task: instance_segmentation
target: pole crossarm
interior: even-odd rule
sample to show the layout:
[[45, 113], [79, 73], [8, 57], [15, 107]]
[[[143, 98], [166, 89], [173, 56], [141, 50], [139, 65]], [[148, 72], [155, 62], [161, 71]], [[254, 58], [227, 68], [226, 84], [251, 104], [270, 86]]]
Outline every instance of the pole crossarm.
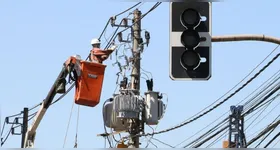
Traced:
[[276, 44], [280, 44], [280, 38], [270, 36], [253, 34], [245, 34], [241, 35], [232, 35], [216, 36], [212, 36], [212, 42], [222, 42], [239, 41], [261, 41], [268, 42]]

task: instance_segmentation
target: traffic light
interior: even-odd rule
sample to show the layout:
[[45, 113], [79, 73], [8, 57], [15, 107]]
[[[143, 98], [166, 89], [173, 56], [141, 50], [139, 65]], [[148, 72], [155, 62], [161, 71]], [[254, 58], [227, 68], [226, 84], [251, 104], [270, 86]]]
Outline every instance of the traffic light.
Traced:
[[170, 5], [170, 65], [170, 69], [169, 74], [171, 79], [176, 80], [208, 80], [211, 76], [211, 2], [171, 2]]

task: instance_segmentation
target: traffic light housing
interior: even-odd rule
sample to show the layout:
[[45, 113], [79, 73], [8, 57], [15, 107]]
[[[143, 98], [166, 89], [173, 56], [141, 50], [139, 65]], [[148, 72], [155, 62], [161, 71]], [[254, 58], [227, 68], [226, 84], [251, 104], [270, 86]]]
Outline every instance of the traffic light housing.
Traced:
[[170, 69], [169, 74], [171, 79], [176, 80], [208, 80], [211, 76], [211, 22], [211, 2], [171, 2], [170, 5], [170, 65]]

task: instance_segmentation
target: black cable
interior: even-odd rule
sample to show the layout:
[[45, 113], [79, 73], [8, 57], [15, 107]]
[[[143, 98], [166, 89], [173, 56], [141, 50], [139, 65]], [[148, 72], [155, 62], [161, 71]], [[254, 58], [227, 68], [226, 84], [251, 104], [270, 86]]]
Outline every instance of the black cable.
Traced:
[[[280, 103], [278, 103], [275, 107], [267, 113], [264, 117], [260, 119], [260, 121], [255, 124], [254, 126], [261, 122], [261, 120], [262, 120], [269, 114], [273, 111], [272, 110], [274, 110]], [[266, 105], [266, 103], [270, 103], [267, 105], [270, 105], [280, 94], [278, 94], [272, 98], [265, 103], [264, 105]], [[247, 126], [245, 130], [248, 130], [246, 129], [250, 127], [248, 126], [251, 126], [254, 121], [252, 123]]]
[[215, 126], [213, 127], [205, 133], [200, 136], [188, 144], [187, 144], [182, 148], [186, 148], [191, 145], [194, 145], [200, 141], [198, 140], [201, 140], [208, 135], [209, 135], [214, 132], [220, 128], [220, 126], [222, 126], [226, 123], [228, 122], [228, 118], [226, 118], [223, 120]]
[[272, 123], [271, 123], [264, 129], [255, 137], [250, 140], [247, 144], [246, 147], [247, 147], [256, 141], [265, 134], [275, 127], [279, 125], [280, 121], [280, 120], [276, 121], [280, 116], [279, 114], [274, 120]]
[[2, 137], [6, 123], [5, 121], [4, 121], [1, 132], [1, 137]]
[[35, 115], [36, 115], [37, 112], [35, 112], [33, 113], [27, 116], [29, 117]]
[[[215, 144], [215, 140], [214, 143], [213, 142], [207, 146], [213, 145], [212, 144]], [[200, 146], [204, 143], [203, 142], [199, 144], [201, 145]], [[185, 149], [188, 145], [184, 147]], [[274, 99], [275, 99], [275, 97], [271, 98]], [[197, 139], [197, 140], [202, 138], [203, 137]], [[224, 134], [221, 135], [221, 136], [222, 137]], [[219, 122], [218, 126], [220, 124]], [[214, 137], [213, 135], [212, 138]], [[255, 110], [257, 110], [256, 108]], [[208, 140], [210, 140], [209, 138]], [[205, 142], [207, 142], [206, 140]], [[226, 129], [226, 128], [225, 127], [225, 129]], [[221, 132], [222, 132], [222, 131], [221, 130]], [[196, 140], [195, 139], [195, 141], [196, 141]]]
[[[142, 19], [152, 11], [159, 6], [162, 2], [157, 2], [150, 10], [143, 15], [142, 15], [141, 19], [140, 19], [137, 21], [136, 21], [130, 26], [120, 31], [119, 33], [123, 32], [129, 29], [135, 24]], [[117, 34], [113, 37], [112, 35], [113, 39], [114, 40], [115, 40], [118, 34]], [[109, 48], [110, 45], [105, 46], [107, 47], [108, 46]]]
[[243, 116], [247, 114], [252, 113], [250, 112], [255, 110], [254, 109], [262, 103], [268, 98], [280, 89], [280, 85], [279, 84], [276, 88], [267, 95], [258, 103], [247, 111], [241, 116]]
[[119, 28], [123, 21], [124, 20], [122, 20], [117, 27], [115, 31], [108, 42], [104, 49], [107, 49], [111, 44], [111, 42], [115, 40], [114, 35], [115, 37], [119, 34], [116, 34]]
[[18, 116], [22, 114], [24, 112], [20, 112], [20, 113], [14, 115], [8, 116], [5, 118], [10, 118]]
[[[30, 117], [29, 119], [27, 120], [29, 121], [35, 117], [37, 112], [36, 112], [32, 114], [27, 117]], [[18, 125], [12, 128], [17, 128], [21, 126], [22, 125]], [[31, 117], [29, 116], [33, 116]]]
[[36, 105], [31, 108], [27, 109], [30, 111], [36, 108], [42, 104], [43, 103], [40, 103]]
[[[279, 102], [275, 107], [270, 110], [266, 115], [257, 122], [254, 126], [258, 124], [266, 117], [280, 104]], [[274, 98], [271, 99], [273, 99], [277, 98], [275, 96]], [[277, 97], [280, 95], [278, 93]]]
[[1, 137], [1, 148], [3, 146], [10, 135], [12, 130], [12, 128], [11, 128], [8, 134], [4, 140], [3, 142]]
[[[213, 132], [209, 132], [212, 130], [214, 133], [215, 129], [214, 131], [215, 127], [218, 127], [216, 126], [220, 125], [225, 121], [229, 119], [227, 118], [225, 119], [221, 122], [219, 123], [214, 127], [201, 136], [196, 139], [192, 142], [185, 146], [183, 147], [185, 148], [195, 142], [197, 142], [203, 138], [205, 136], [207, 136], [207, 134], [211, 134]], [[274, 97], [268, 101], [270, 102], [276, 98], [278, 96]], [[276, 72], [275, 74], [266, 81], [267, 82], [274, 76], [276, 76], [274, 75], [278, 73]], [[261, 86], [258, 87], [255, 91], [259, 89], [260, 87], [264, 85], [265, 81]], [[247, 101], [244, 106], [248, 105]], [[238, 103], [240, 103], [246, 99], [246, 98], [244, 99], [240, 102]], [[224, 115], [220, 116], [217, 120], [223, 116]], [[259, 93], [255, 94], [258, 95], [259, 95]], [[269, 89], [267, 88], [269, 87], [265, 88], [265, 89]], [[183, 141], [183, 142], [187, 140], [187, 139]], [[253, 100], [248, 100], [250, 101], [254, 100], [252, 99]], [[193, 136], [196, 135], [195, 133]], [[271, 86], [271, 85], [272, 84], [268, 85]], [[250, 96], [252, 94], [251, 92]], [[205, 126], [204, 130], [206, 128]], [[259, 108], [255, 109], [256, 110]], [[213, 122], [214, 123], [216, 120]], [[179, 144], [180, 145], [182, 142]], [[263, 91], [262, 89], [261, 91]], [[265, 93], [264, 95], [266, 95]]]
[[[279, 53], [269, 62], [251, 78], [239, 88], [234, 92], [222, 101], [220, 102], [210, 109], [201, 114], [194, 118], [188, 121], [174, 127], [169, 128], [164, 130], [153, 133], [154, 134], [159, 134], [171, 131], [172, 130], [179, 128], [188, 124], [198, 119], [207, 114], [225, 102], [240, 91], [241, 90], [250, 83], [257, 77], [269, 66], [280, 56], [280, 53]], [[144, 136], [151, 135], [151, 133], [146, 133], [148, 134], [134, 135], [137, 136]]]
[[150, 137], [153, 139], [161, 143], [162, 144], [163, 144], [172, 148], [176, 148], [172, 146], [171, 145], [164, 142], [160, 140], [153, 137]]
[[124, 13], [130, 10], [140, 4], [142, 3], [140, 2], [138, 2], [138, 3], [134, 5], [120, 13], [116, 15], [116, 17], [123, 14]]
[[149, 11], [142, 15], [141, 19], [142, 19], [148, 14], [159, 6], [162, 2], [157, 2]]
[[[274, 85], [272, 84], [275, 84], [280, 78], [280, 76], [277, 77], [277, 75], [273, 80], [260, 90], [261, 91], [254, 95], [253, 98], [249, 101], [251, 102], [247, 102], [245, 103], [246, 107], [248, 104], [250, 108], [260, 101], [268, 92], [269, 94], [269, 90], [270, 91], [278, 84]], [[247, 108], [244, 110], [247, 111]], [[270, 88], [271, 86], [272, 88]], [[256, 99], [258, 100], [255, 100]], [[253, 101], [254, 100], [256, 101]]]
[[[203, 144], [208, 141], [212, 138], [213, 138], [217, 135], [219, 134], [217, 133], [220, 133], [228, 128], [223, 128], [223, 129], [215, 133], [217, 134], [214, 134], [215, 136], [212, 135], [211, 137], [204, 141], [198, 144], [197, 144], [194, 146], [192, 147], [199, 147], [197, 145], [201, 146]], [[222, 136], [218, 137], [218, 139], [217, 139], [208, 145], [207, 147], [211, 146], [216, 143], [216, 141], [225, 135], [226, 133], [226, 132], [222, 134], [220, 135]], [[203, 137], [200, 137], [195, 140], [193, 141], [202, 140]], [[191, 144], [193, 143], [191, 143], [187, 145], [183, 148], [185, 148]], [[216, 126], [220, 125], [222, 123], [218, 123]], [[227, 117], [224, 121], [227, 119], [228, 119]]]
[[[247, 104], [249, 108], [250, 107], [251, 107], [257, 102], [253, 102], [257, 97], [262, 97], [266, 94], [263, 94], [270, 87], [276, 82], [280, 79], [280, 77], [278, 73], [280, 73], [280, 70], [279, 70], [266, 81], [253, 92], [249, 95], [252, 95], [255, 91], [259, 89], [266, 83], [267, 83], [259, 92], [244, 104], [245, 106], [246, 104], [246, 108], [244, 109], [247, 109]], [[261, 98], [257, 98], [259, 99]], [[269, 81], [270, 80], [272, 81]]]
[[109, 18], [103, 30], [98, 39], [100, 41], [101, 38], [108, 26], [110, 22], [110, 18]]
[[[249, 74], [250, 76], [253, 72], [254, 71], [270, 56], [274, 51], [276, 51], [279, 46], [278, 44], [272, 51], [273, 52], [269, 52], [271, 53], [267, 55], [254, 69], [249, 72], [250, 73], [246, 75], [243, 79], [227, 92], [219, 98], [213, 102], [213, 103], [206, 107], [202, 110], [191, 117], [188, 119], [184, 121], [186, 121], [195, 116], [204, 111], [212, 105], [217, 102], [221, 99], [227, 94], [231, 92], [229, 91], [231, 91], [241, 83], [248, 77], [249, 77]], [[252, 94], [255, 92], [250, 93]]]
[[[107, 44], [104, 49], [106, 49], [111, 45], [111, 41], [114, 41], [116, 38], [118, 34], [116, 34], [120, 26], [124, 20], [122, 20], [117, 27], [114, 33], [111, 37], [111, 38]], [[127, 11], [133, 8], [141, 3], [140, 1], [139, 3], [138, 3], [131, 8], [127, 10], [125, 11]], [[120, 32], [122, 32], [128, 29], [130, 27], [128, 27], [122, 31]], [[134, 22], [133, 26], [135, 24]], [[122, 14], [121, 12], [120, 14]]]
[[[131, 7], [116, 15], [114, 16], [116, 17], [130, 10], [140, 4], [142, 2], [140, 2], [136, 4]], [[110, 22], [110, 18], [109, 18], [103, 30], [98, 39], [100, 40], [102, 36], [107, 28]]]
[[280, 132], [278, 132], [265, 146], [264, 148], [267, 148], [273, 141], [277, 139], [278, 136], [280, 136]]
[[250, 135], [250, 137], [254, 135], [258, 132], [259, 132], [263, 131], [274, 123], [280, 116], [279, 114], [274, 120], [275, 121], [271, 121], [273, 122], [271, 123], [264, 128], [262, 128], [262, 129], [257, 131], [254, 133]]
[[[199, 145], [201, 146], [201, 145], [211, 139], [208, 138], [208, 140], [200, 143]], [[209, 145], [208, 146], [212, 145], [213, 144], [215, 143], [215, 140], [214, 143], [213, 142]], [[273, 99], [277, 98], [275, 97], [271, 98]], [[184, 147], [185, 149], [188, 145]], [[200, 138], [196, 139], [199, 140], [197, 139], [202, 139]], [[219, 122], [218, 126], [220, 124]], [[221, 137], [223, 135], [222, 133]], [[214, 137], [213, 135], [212, 138]], [[256, 108], [255, 110], [257, 110]], [[222, 132], [222, 131], [221, 130], [221, 132]], [[195, 140], [195, 141], [196, 141], [196, 140]]]
[[229, 127], [227, 126], [226, 126], [220, 130], [216, 132], [212, 135], [201, 142], [192, 147], [193, 148], [197, 148], [205, 143], [216, 136], [217, 135], [218, 135], [226, 129]]
[[13, 123], [9, 131], [4, 140], [3, 142], [2, 140], [2, 136], [1, 139], [1, 147], [4, 145], [10, 135], [12, 131], [13, 126], [16, 121], [16, 119], [14, 119]]
[[226, 131], [223, 133], [217, 138], [208, 145], [205, 147], [208, 148], [212, 146], [222, 139], [228, 132], [228, 130], [224, 130]]
[[271, 136], [271, 134], [277, 127], [278, 126], [274, 127], [262, 140], [254, 147], [257, 148], [262, 144], [260, 143], [262, 143], [267, 139], [270, 134]]
[[[186, 141], [193, 137], [205, 129], [209, 126], [211, 125], [220, 119], [225, 115], [228, 113], [230, 113], [230, 111], [227, 111], [227, 112], [223, 114], [218, 118], [206, 126], [202, 129], [195, 133], [190, 137], [181, 142], [174, 147], [178, 147], [176, 146], [180, 145]], [[244, 101], [250, 96], [263, 86], [264, 84], [270, 80], [276, 75], [280, 72], [280, 70], [279, 70], [275, 73], [269, 78], [264, 82], [257, 88], [242, 100], [243, 101], [238, 102], [238, 104], [236, 106], [243, 102]], [[225, 94], [222, 97], [225, 95], [234, 88], [238, 85], [253, 72], [256, 68], [255, 68], [245, 77], [237, 84], [230, 90]], [[187, 145], [185, 145], [185, 148], [191, 144], [194, 142], [192, 142]], [[266, 87], [265, 87], [260, 91], [265, 91], [263, 90], [268, 88]], [[249, 103], [247, 102], [245, 102], [244, 107]], [[220, 123], [218, 124], [220, 124], [228, 119], [227, 117], [225, 120]], [[213, 128], [206, 132], [206, 133], [210, 131], [211, 130], [213, 130]], [[256, 66], [258, 67], [264, 60], [258, 65]], [[248, 100], [251, 101], [255, 98], [250, 99], [252, 100]], [[260, 93], [256, 94], [256, 95], [260, 95], [258, 94]], [[220, 96], [220, 98], [218, 100], [222, 98]], [[272, 81], [271, 81], [272, 83], [274, 82]], [[272, 84], [268, 85], [271, 86], [271, 85]], [[199, 139], [195, 140], [196, 141]]]
[[[260, 112], [257, 116], [245, 129], [246, 131], [257, 119], [258, 118], [264, 113], [264, 112], [272, 102], [271, 100], [268, 104], [268, 105], [265, 106], [263, 110], [262, 108], [262, 111], [257, 111]], [[256, 112], [256, 114], [257, 114], [257, 113]], [[248, 118], [248, 120], [249, 120], [249, 119]]]

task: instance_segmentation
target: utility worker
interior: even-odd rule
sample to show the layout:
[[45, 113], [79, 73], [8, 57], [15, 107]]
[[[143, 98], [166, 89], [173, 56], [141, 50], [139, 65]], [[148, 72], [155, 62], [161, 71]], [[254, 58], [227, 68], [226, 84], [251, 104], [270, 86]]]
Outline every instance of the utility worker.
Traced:
[[91, 44], [93, 48], [91, 51], [91, 57], [90, 55], [91, 61], [95, 62], [100, 63], [102, 64], [104, 60], [106, 60], [109, 56], [116, 48], [117, 46], [114, 45], [110, 48], [106, 50], [101, 50], [100, 48], [100, 44], [101, 44], [99, 40], [95, 38], [91, 40]]

